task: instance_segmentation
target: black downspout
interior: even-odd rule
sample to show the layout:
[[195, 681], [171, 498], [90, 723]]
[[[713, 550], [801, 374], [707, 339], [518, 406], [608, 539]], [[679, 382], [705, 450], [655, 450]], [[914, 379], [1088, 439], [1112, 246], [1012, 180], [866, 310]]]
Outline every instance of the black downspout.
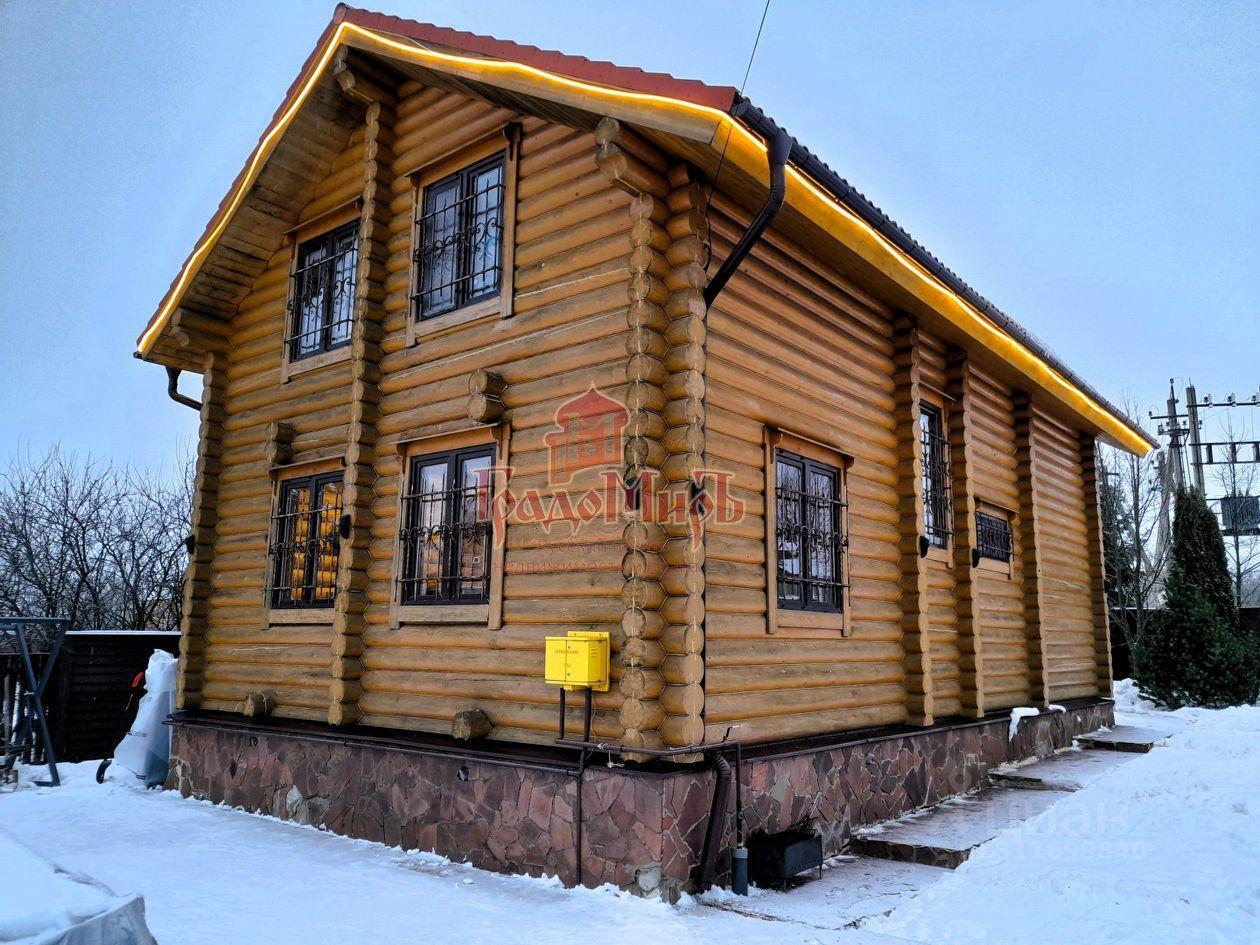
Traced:
[[167, 393], [173, 401], [198, 411], [202, 408], [202, 403], [179, 392], [178, 387], [178, 380], [181, 370], [177, 368], [167, 366], [166, 370], [168, 375]]
[[705, 836], [700, 865], [698, 888], [701, 892], [710, 889], [713, 885], [724, 844], [732, 782], [732, 772], [730, 764], [721, 753], [714, 753], [713, 758], [715, 773], [715, 784], [710, 813]]
[[736, 245], [710, 281], [704, 292], [705, 306], [711, 306], [732, 276], [755, 245], [782, 207], [786, 194], [786, 166], [794, 140], [786, 131], [778, 128], [768, 144], [768, 158], [770, 173], [770, 191], [765, 203]]

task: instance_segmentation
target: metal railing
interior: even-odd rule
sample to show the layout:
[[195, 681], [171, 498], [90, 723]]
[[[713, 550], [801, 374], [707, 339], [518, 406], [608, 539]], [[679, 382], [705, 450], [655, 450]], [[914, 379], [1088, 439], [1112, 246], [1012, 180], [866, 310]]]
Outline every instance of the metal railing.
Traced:
[[401, 602], [405, 604], [452, 603], [483, 603], [489, 599], [489, 563], [492, 528], [489, 505], [490, 491], [487, 483], [434, 491], [409, 492], [403, 496], [405, 525], [400, 533], [403, 558], [400, 576]]
[[976, 538], [976, 550], [978, 558], [987, 558], [1010, 563], [1013, 552], [1013, 546], [1010, 522], [1002, 517], [983, 512], [977, 511], [975, 516]]

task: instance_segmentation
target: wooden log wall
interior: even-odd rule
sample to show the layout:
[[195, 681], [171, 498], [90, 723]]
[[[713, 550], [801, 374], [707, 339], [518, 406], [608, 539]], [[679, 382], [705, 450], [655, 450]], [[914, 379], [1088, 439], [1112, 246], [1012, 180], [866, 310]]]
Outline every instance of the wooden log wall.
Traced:
[[[731, 724], [741, 740], [758, 741], [904, 721], [908, 718], [902, 643], [902, 597], [892, 312], [771, 229], [709, 310], [707, 324], [706, 446], [708, 466], [733, 473], [734, 497], [744, 503], [747, 514], [735, 521], [708, 523], [705, 568], [706, 639], [705, 712], [708, 738], [720, 738]], [[767, 635], [766, 568], [774, 566], [773, 548], [767, 553], [764, 519], [764, 431], [766, 424], [822, 442], [854, 459], [847, 474], [851, 547], [851, 636], [843, 637], [838, 630], [780, 628]], [[715, 265], [723, 259], [749, 223], [750, 214], [717, 191], [710, 216]]]
[[920, 430], [922, 396], [923, 349], [917, 324], [913, 319], [898, 315], [893, 324], [896, 439], [897, 547], [898, 580], [901, 593], [899, 610], [907, 702], [907, 722], [928, 726], [934, 721], [936, 687], [933, 676], [931, 616], [930, 612], [931, 590], [929, 566], [924, 559], [920, 544], [925, 516], [923, 489], [924, 460]]
[[704, 465], [705, 284], [703, 226], [704, 191], [686, 164], [670, 165], [663, 154], [609, 118], [598, 126], [599, 163], [609, 181], [632, 196], [630, 241], [632, 246], [626, 369], [631, 381], [624, 475], [627, 482], [639, 485], [643, 498], [638, 509], [628, 509], [623, 537], [625, 542], [621, 663], [623, 742], [633, 746], [682, 746], [701, 742], [704, 734], [704, 530], [699, 516], [687, 514]]
[[1081, 460], [1089, 557], [1090, 591], [1094, 629], [1094, 646], [1098, 695], [1110, 697], [1113, 693], [1110, 627], [1105, 585], [1105, 570], [1099, 496], [1097, 441], [1092, 434], [1080, 434]]
[[622, 477], [638, 500], [628, 503], [622, 534], [624, 544], [621, 630], [619, 642], [622, 742], [629, 747], [659, 748], [664, 745], [659, 729], [665, 715], [659, 699], [664, 689], [662, 633], [664, 629], [665, 529], [652, 513], [651, 494], [661, 489], [666, 455], [664, 414], [668, 399], [663, 387], [669, 375], [664, 363], [669, 346], [663, 334], [669, 321], [665, 311], [668, 237], [663, 227], [668, 215], [667, 163], [657, 151], [623, 130], [618, 122], [605, 118], [597, 129], [598, 163], [607, 181], [632, 197], [629, 218], [630, 273], [626, 314], [627, 398], [627, 420]]
[[222, 473], [224, 404], [227, 384], [225, 367], [227, 360], [223, 354], [211, 353], [205, 355], [200, 429], [194, 482], [190, 537], [194, 545], [186, 569], [176, 699], [177, 708], [196, 709], [202, 705], [202, 685], [206, 663], [206, 648], [211, 616], [210, 598], [213, 591], [215, 557], [217, 553], [219, 483]]
[[975, 612], [979, 621], [983, 668], [983, 696], [985, 709], [991, 711], [1030, 704], [1030, 695], [1024, 603], [1023, 560], [1026, 543], [1019, 519], [1021, 499], [1013, 390], [987, 372], [973, 365], [970, 372], [972, 435], [970, 440], [975, 498], [1006, 511], [1016, 520], [1012, 521], [1013, 556], [1009, 575], [989, 570], [976, 570], [973, 576]]
[[[628, 397], [626, 295], [630, 269], [630, 196], [608, 185], [597, 164], [595, 136], [435, 88], [404, 82], [397, 90], [385, 289], [378, 433], [359, 710], [364, 724], [446, 733], [458, 711], [480, 706], [494, 723], [492, 738], [547, 743], [556, 736], [558, 693], [543, 683], [543, 637], [578, 630], [607, 631], [621, 650], [623, 542], [620, 523], [508, 524], [502, 625], [390, 621], [402, 461], [398, 443], [467, 428], [470, 374], [491, 371], [503, 380], [504, 423], [511, 425], [511, 487], [517, 495], [533, 489], [550, 499], [547, 443], [559, 407], [594, 386], [618, 400]], [[499, 132], [509, 122], [521, 123], [515, 226], [513, 317], [490, 316], [407, 341], [416, 187], [409, 175]], [[622, 664], [617, 656], [611, 692], [596, 694], [593, 733], [601, 739], [621, 738]], [[570, 700], [569, 732], [580, 731], [580, 700]]]
[[[376, 473], [382, 349], [390, 218], [393, 176], [394, 96], [372, 83], [360, 80], [347, 83], [361, 95], [373, 95], [366, 102], [366, 133], [357, 281], [350, 351], [350, 415], [347, 442], [343, 511], [349, 518], [349, 536], [342, 541], [334, 605], [329, 724], [344, 725], [360, 718], [358, 700], [361, 693], [363, 634], [367, 607]], [[358, 80], [357, 73], [346, 70], [342, 76]], [[363, 92], [365, 87], [378, 90], [373, 93]]]
[[702, 482], [706, 451], [705, 403], [706, 337], [706, 306], [702, 292], [708, 280], [704, 270], [707, 230], [703, 215], [708, 202], [701, 184], [689, 166], [678, 163], [669, 172], [666, 231], [671, 241], [666, 254], [668, 263], [665, 340], [669, 346], [666, 356], [665, 446], [668, 452], [662, 470], [676, 509], [686, 516], [671, 515], [666, 522], [665, 571], [661, 580], [668, 596], [662, 603], [664, 664], [669, 674], [660, 702], [666, 714], [660, 726], [666, 744], [677, 746], [700, 743], [704, 738], [705, 528], [693, 486], [710, 489], [699, 501], [713, 501], [712, 484]]
[[[928, 585], [927, 612], [930, 635], [931, 686], [934, 718], [941, 719], [962, 714], [961, 646], [959, 639], [954, 563], [952, 555], [944, 549], [933, 549], [924, 562]], [[942, 431], [948, 436], [950, 423], [956, 413], [961, 413], [946, 395], [947, 378], [945, 345], [930, 334], [919, 331], [920, 358], [921, 398], [940, 407], [944, 424]], [[954, 528], [961, 531], [969, 526], [966, 519], [960, 519], [954, 509]], [[962, 452], [956, 440], [951, 440], [951, 460]], [[913, 434], [918, 435], [917, 420]], [[924, 533], [921, 523], [917, 534]]]
[[982, 582], [983, 573], [974, 565], [975, 527], [978, 446], [976, 433], [974, 372], [965, 351], [953, 347], [947, 354], [945, 397], [948, 401], [947, 434], [951, 444], [951, 474], [954, 523], [952, 573], [954, 588], [955, 636], [958, 653], [960, 715], [981, 718], [985, 713], [985, 670], [983, 649], [985, 589]]
[[1088, 508], [1097, 492], [1090, 494], [1082, 467], [1082, 455], [1079, 435], [1035, 406], [1032, 411], [1034, 466], [1032, 497], [1037, 510], [1040, 544], [1041, 632], [1045, 654], [1047, 697], [1051, 702], [1099, 694], [1095, 617], [1092, 594], [1091, 555], [1091, 533]]
[[[269, 577], [267, 549], [273, 502], [275, 452], [270, 429], [282, 423], [291, 434], [283, 460], [296, 464], [345, 455], [350, 429], [351, 372], [347, 361], [282, 380], [292, 248], [291, 241], [275, 253], [266, 271], [256, 279], [232, 320], [227, 360], [218, 513], [201, 704], [206, 709], [238, 711], [248, 691], [269, 691], [274, 695], [277, 715], [326, 721], [330, 713], [332, 632], [331, 611], [304, 624], [272, 623], [265, 604]], [[361, 198], [364, 184], [367, 125], [357, 128], [299, 216], [300, 224], [314, 221]]]

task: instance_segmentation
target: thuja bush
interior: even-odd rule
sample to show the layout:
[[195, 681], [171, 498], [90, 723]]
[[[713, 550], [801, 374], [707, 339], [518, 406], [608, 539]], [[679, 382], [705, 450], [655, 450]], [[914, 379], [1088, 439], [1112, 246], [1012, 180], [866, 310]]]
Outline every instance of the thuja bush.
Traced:
[[1139, 688], [1150, 698], [1172, 708], [1189, 705], [1215, 708], [1254, 702], [1260, 695], [1260, 649], [1254, 636], [1240, 627], [1221, 531], [1202, 494], [1193, 489], [1177, 495], [1164, 613], [1153, 623], [1137, 662]]

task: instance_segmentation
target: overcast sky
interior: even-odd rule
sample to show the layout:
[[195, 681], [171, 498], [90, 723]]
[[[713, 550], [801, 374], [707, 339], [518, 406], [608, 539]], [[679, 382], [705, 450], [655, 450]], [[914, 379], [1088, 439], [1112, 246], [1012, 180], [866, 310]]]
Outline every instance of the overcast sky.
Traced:
[[[1256, 390], [1260, 369], [1260, 3], [810, 3], [773, 0], [746, 93], [993, 302], [1046, 342], [1106, 396], [1162, 405], [1170, 376], [1190, 377], [1217, 397]], [[292, 0], [237, 3], [0, 1], [0, 463], [18, 448], [41, 451], [56, 440], [72, 450], [152, 465], [166, 463], [195, 436], [195, 414], [166, 400], [163, 369], [132, 360], [133, 344], [332, 13], [333, 3]], [[434, 2], [378, 0], [386, 12], [723, 85], [742, 80], [762, 2]]]

